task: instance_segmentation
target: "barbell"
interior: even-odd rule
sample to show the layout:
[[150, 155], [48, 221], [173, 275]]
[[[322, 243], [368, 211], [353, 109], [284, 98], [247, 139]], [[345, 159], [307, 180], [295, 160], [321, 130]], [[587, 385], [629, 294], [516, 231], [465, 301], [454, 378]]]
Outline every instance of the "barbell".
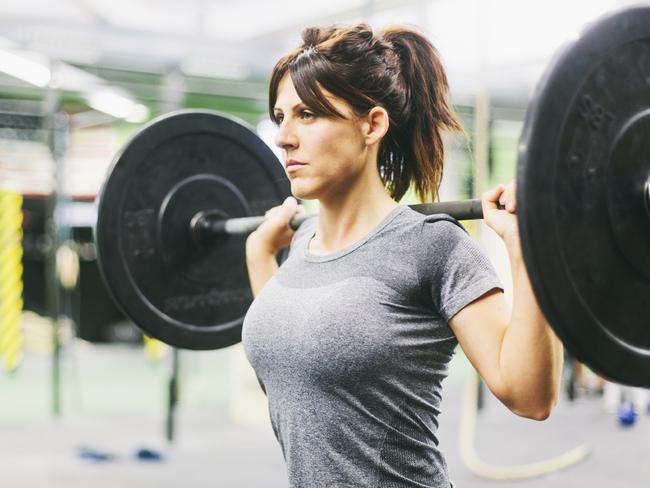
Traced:
[[[538, 303], [550, 324], [572, 354], [597, 372], [619, 383], [650, 387], [650, 174], [650, 7], [639, 7], [614, 13], [593, 24], [561, 52], [547, 70], [526, 113], [517, 162], [517, 215], [524, 259]], [[240, 341], [243, 317], [252, 300], [245, 263], [245, 236], [264, 219], [258, 216], [290, 196], [290, 186], [282, 166], [269, 148], [245, 124], [211, 111], [180, 111], [158, 118], [139, 131], [116, 156], [98, 196], [95, 235], [99, 265], [106, 285], [118, 305], [145, 333], [180, 348], [209, 349], [226, 347]], [[412, 206], [422, 213], [447, 213], [460, 220], [481, 217], [479, 200], [463, 202], [430, 203]]]

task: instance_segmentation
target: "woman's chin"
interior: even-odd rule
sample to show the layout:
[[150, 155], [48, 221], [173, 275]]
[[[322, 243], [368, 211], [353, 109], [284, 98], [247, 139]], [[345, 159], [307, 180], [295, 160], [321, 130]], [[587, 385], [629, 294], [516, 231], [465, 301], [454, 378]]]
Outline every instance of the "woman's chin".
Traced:
[[291, 183], [291, 192], [294, 197], [298, 199], [305, 200], [309, 200], [317, 198], [315, 195], [314, 189], [307, 186], [298, 181], [294, 180]]

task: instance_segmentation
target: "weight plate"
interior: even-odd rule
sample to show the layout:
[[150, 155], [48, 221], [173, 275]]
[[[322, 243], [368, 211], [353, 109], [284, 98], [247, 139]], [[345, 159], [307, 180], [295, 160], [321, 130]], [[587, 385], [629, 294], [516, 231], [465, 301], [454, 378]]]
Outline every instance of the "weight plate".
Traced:
[[610, 15], [593, 24], [556, 59], [538, 86], [533, 102], [528, 109], [520, 144], [518, 166], [517, 210], [523, 252], [532, 285], [544, 314], [566, 346], [577, 358], [605, 377], [620, 383], [650, 387], [650, 315], [647, 308], [650, 297], [650, 218], [644, 202], [644, 191], [650, 173], [650, 7], [638, 7]]
[[269, 148], [248, 128], [231, 118], [208, 111], [180, 111], [157, 119], [140, 131], [124, 148], [114, 161], [98, 197], [98, 216], [95, 233], [99, 265], [108, 288], [116, 302], [128, 317], [147, 334], [176, 347], [192, 349], [214, 349], [228, 346], [240, 341], [243, 317], [252, 300], [245, 263], [245, 236], [223, 236], [207, 248], [196, 244], [190, 231], [190, 221], [199, 211], [212, 210], [231, 218], [264, 214], [266, 210], [281, 203], [290, 193], [290, 186], [282, 166]]

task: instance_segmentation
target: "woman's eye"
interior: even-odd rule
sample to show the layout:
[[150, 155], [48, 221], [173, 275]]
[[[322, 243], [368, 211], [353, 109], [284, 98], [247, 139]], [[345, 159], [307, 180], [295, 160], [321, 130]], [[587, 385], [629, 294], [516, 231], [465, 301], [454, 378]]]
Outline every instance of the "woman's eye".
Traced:
[[282, 114], [277, 114], [274, 116], [276, 124], [279, 125], [282, 123], [283, 119], [284, 118]]
[[301, 118], [304, 119], [309, 120], [314, 118], [315, 116], [315, 114], [309, 111], [303, 110], [300, 114]]

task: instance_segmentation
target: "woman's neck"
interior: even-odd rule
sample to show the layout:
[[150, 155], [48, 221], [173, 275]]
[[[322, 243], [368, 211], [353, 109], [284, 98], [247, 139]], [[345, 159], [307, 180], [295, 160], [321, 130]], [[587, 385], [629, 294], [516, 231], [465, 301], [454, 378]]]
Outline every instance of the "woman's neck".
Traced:
[[350, 191], [328, 198], [320, 199], [319, 204], [319, 221], [316, 233], [309, 245], [309, 251], [314, 254], [330, 254], [342, 249], [362, 239], [376, 227], [398, 204], [386, 193], [382, 181], [377, 177], [377, 181], [371, 181], [367, 184]]

